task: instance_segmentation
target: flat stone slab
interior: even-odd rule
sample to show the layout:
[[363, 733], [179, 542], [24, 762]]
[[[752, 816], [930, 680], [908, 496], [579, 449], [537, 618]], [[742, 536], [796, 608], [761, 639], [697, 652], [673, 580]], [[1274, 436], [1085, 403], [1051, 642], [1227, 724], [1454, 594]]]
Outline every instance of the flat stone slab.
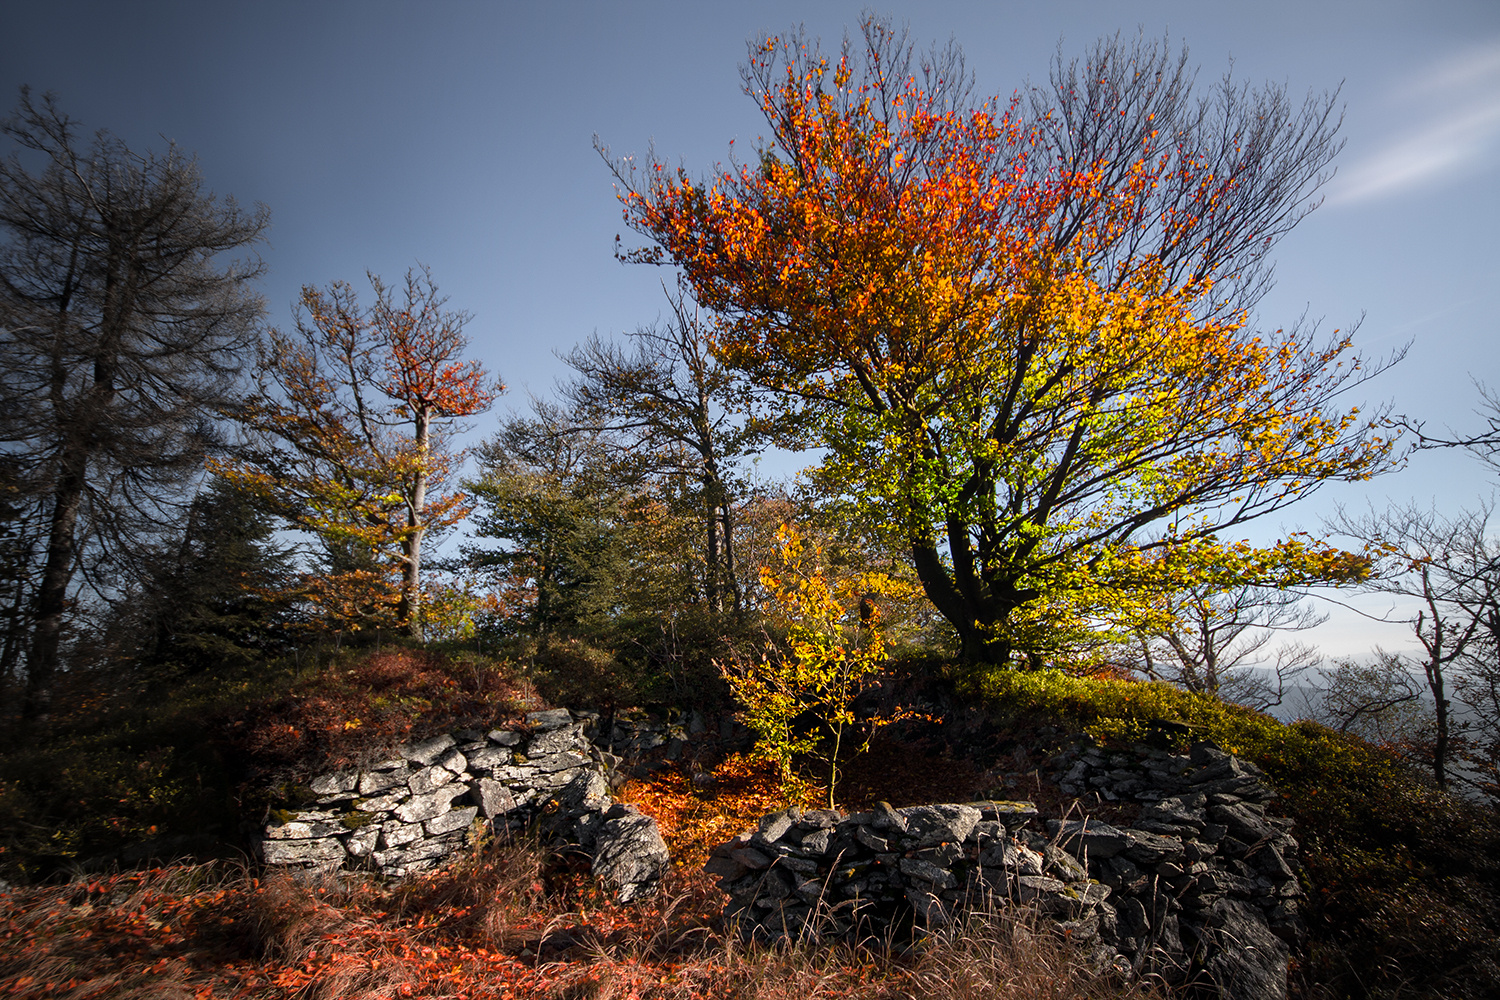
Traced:
[[424, 827], [429, 836], [437, 836], [467, 828], [478, 814], [478, 809], [475, 805], [451, 810], [425, 822]]
[[456, 742], [451, 735], [444, 734], [422, 742], [407, 745], [398, 749], [398, 754], [405, 759], [413, 761], [422, 766], [429, 766], [435, 763], [450, 748], [455, 746]]
[[425, 795], [415, 795], [399, 805], [394, 809], [395, 816], [404, 823], [424, 822], [449, 811], [453, 799], [468, 792], [468, 788], [455, 783], [438, 789]]
[[1078, 856], [1085, 854], [1092, 859], [1110, 858], [1123, 852], [1133, 844], [1123, 831], [1111, 825], [1098, 821], [1085, 819], [1064, 821], [1052, 820], [1047, 822], [1048, 831], [1057, 836], [1063, 847]]
[[904, 821], [904, 833], [916, 842], [911, 846], [918, 848], [934, 846], [944, 843], [960, 843], [967, 839], [970, 833], [981, 818], [980, 810], [972, 806], [957, 804], [942, 804], [906, 808], [896, 811]]
[[535, 729], [543, 731], [554, 729], [572, 724], [573, 720], [571, 712], [565, 708], [530, 713], [525, 716], [526, 723]]
[[338, 839], [326, 838], [311, 840], [270, 840], [263, 842], [262, 848], [265, 861], [270, 864], [326, 864], [341, 863], [348, 853]]
[[293, 820], [267, 828], [267, 837], [272, 840], [301, 840], [330, 837], [346, 832], [346, 827], [336, 822]]

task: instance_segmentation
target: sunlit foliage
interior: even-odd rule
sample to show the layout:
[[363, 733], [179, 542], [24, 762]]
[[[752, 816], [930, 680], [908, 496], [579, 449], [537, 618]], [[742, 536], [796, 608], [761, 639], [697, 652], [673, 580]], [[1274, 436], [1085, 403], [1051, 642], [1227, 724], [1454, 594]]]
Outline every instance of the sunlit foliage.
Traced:
[[1321, 569], [1268, 549], [1247, 563], [1218, 533], [1284, 506], [1330, 479], [1360, 479], [1384, 469], [1390, 445], [1355, 408], [1330, 404], [1369, 371], [1341, 333], [1324, 342], [1307, 329], [1259, 331], [1250, 313], [1268, 278], [1266, 250], [1306, 212], [1336, 146], [1330, 100], [1290, 107], [1283, 91], [1222, 87], [1200, 102], [1189, 99], [1189, 72], [1160, 45], [1102, 42], [1082, 65], [1057, 65], [1051, 94], [1037, 89], [1031, 102], [976, 101], [956, 49], [921, 57], [888, 22], [867, 18], [861, 40], [828, 57], [801, 35], [754, 44], [743, 76], [771, 131], [765, 147], [703, 180], [660, 162], [617, 162], [626, 222], [652, 243], [624, 257], [679, 267], [701, 303], [726, 317], [715, 342], [719, 357], [766, 393], [768, 407], [798, 410], [820, 422], [825, 489], [857, 498], [869, 519], [890, 524], [911, 548], [927, 594], [958, 631], [968, 658], [1005, 661], [1016, 647], [1038, 657], [1034, 616], [1077, 633], [1125, 611], [1145, 552], [1165, 588], [1230, 574], [1245, 582], [1323, 578]]

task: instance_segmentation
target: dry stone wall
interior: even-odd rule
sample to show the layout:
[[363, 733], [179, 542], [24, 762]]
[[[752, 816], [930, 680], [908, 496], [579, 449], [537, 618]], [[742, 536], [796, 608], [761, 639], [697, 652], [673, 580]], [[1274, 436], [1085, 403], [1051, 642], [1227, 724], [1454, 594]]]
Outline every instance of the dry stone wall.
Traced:
[[268, 816], [258, 847], [267, 864], [330, 869], [363, 869], [396, 879], [434, 867], [483, 833], [508, 834], [535, 827], [551, 838], [580, 846], [593, 856], [593, 871], [625, 902], [653, 892], [668, 864], [667, 850], [654, 821], [631, 806], [611, 802], [608, 777], [617, 758], [594, 747], [584, 732], [592, 719], [559, 709], [527, 715], [525, 729], [465, 730], [397, 748], [390, 758], [367, 767], [320, 774], [310, 784], [313, 802]]
[[707, 867], [731, 898], [725, 915], [752, 936], [883, 936], [906, 927], [939, 928], [973, 905], [1029, 904], [1053, 919], [1101, 967], [1112, 966], [1124, 974], [1155, 973], [1175, 985], [1197, 983], [1230, 1000], [1279, 1000], [1286, 996], [1289, 945], [1299, 941], [1297, 847], [1288, 821], [1266, 814], [1265, 804], [1276, 796], [1256, 768], [1206, 743], [1184, 755], [1148, 750], [1119, 754], [1081, 745], [1052, 760], [1057, 775], [1073, 793], [1096, 792], [1140, 806], [1140, 817], [1128, 825], [1101, 822], [1078, 815], [1043, 817], [1031, 802], [981, 802], [878, 809], [849, 815], [827, 810], [777, 812], [714, 851]]

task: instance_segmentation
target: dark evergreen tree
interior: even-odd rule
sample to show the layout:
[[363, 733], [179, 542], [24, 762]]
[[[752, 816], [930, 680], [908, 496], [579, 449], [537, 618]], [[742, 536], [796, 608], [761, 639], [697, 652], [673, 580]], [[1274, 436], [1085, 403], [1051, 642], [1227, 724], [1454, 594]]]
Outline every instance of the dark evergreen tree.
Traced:
[[38, 540], [27, 570], [26, 715], [46, 716], [72, 611], [91, 604], [79, 598], [81, 585], [104, 597], [115, 596], [135, 574], [134, 556], [179, 527], [183, 500], [201, 475], [205, 453], [217, 445], [216, 416], [230, 401], [262, 307], [252, 287], [262, 268], [253, 257], [229, 264], [224, 258], [253, 248], [269, 222], [264, 208], [249, 212], [206, 191], [195, 161], [172, 148], [162, 155], [137, 153], [103, 130], [86, 143], [49, 96], [38, 106], [23, 87], [16, 115], [0, 125], [15, 151], [0, 161], [0, 430], [0, 441], [23, 473], [27, 497], [25, 538]]
[[153, 677], [236, 666], [283, 652], [290, 644], [289, 628], [297, 615], [293, 599], [296, 570], [290, 547], [275, 541], [276, 521], [258, 500], [216, 479], [191, 504], [187, 526], [179, 542], [151, 553], [147, 561], [148, 572], [139, 598], [125, 609], [125, 618], [134, 620], [139, 644], [136, 663], [145, 674]]
[[488, 541], [464, 547], [468, 565], [493, 577], [513, 609], [512, 623], [544, 637], [561, 632], [601, 630], [624, 609], [628, 601], [632, 540], [626, 514], [632, 491], [618, 479], [619, 467], [600, 434], [577, 429], [577, 423], [556, 406], [538, 402], [535, 417], [507, 419], [496, 436], [478, 449], [482, 475], [469, 485], [479, 506], [474, 516], [474, 536]]

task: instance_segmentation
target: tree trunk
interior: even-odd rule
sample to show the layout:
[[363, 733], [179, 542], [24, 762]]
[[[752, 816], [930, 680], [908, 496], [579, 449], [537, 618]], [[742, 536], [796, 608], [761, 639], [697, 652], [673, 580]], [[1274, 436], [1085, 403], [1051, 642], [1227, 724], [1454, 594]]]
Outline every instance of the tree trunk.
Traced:
[[723, 612], [723, 604], [720, 583], [720, 549], [718, 507], [709, 476], [705, 475], [704, 493], [705, 563], [704, 586], [707, 607], [715, 615]]
[[26, 719], [45, 719], [50, 712], [53, 682], [57, 668], [64, 615], [67, 609], [67, 595], [76, 559], [76, 527], [82, 500], [88, 453], [82, 443], [75, 441], [64, 456], [64, 467], [55, 492], [45, 561], [33, 611], [34, 633], [27, 664], [27, 681], [22, 713]]
[[960, 641], [960, 658], [971, 663], [993, 665], [1009, 665], [1013, 644], [1005, 636], [1003, 627], [1015, 605], [1007, 606], [971, 587], [969, 593], [959, 586], [938, 552], [935, 541], [929, 536], [912, 538], [912, 554], [918, 577], [928, 598], [957, 631]]
[[412, 638], [422, 640], [420, 573], [421, 548], [425, 525], [422, 521], [427, 481], [426, 465], [430, 447], [430, 408], [418, 406], [415, 417], [415, 438], [418, 451], [418, 459], [408, 511], [407, 531], [402, 541], [402, 575], [401, 594], [397, 608], [398, 627]]
[[738, 579], [733, 540], [733, 511], [730, 503], [725, 502], [721, 509], [724, 550], [725, 575], [730, 591], [732, 612], [737, 615], [742, 611], [742, 594]]

